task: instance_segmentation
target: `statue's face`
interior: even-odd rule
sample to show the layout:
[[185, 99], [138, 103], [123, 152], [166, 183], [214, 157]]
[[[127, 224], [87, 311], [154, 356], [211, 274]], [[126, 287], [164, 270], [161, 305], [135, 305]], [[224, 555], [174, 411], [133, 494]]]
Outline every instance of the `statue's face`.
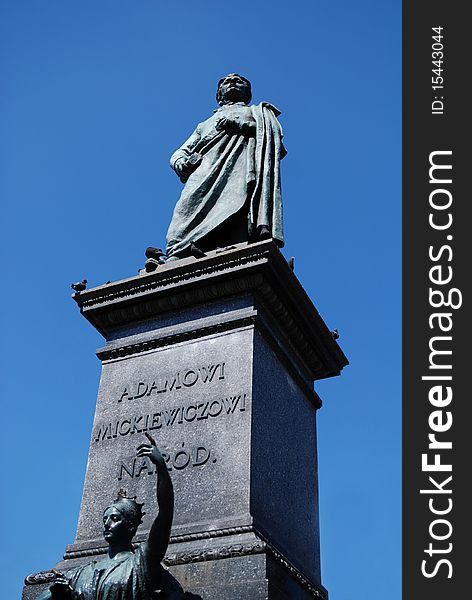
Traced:
[[228, 75], [222, 82], [219, 87], [219, 91], [221, 95], [221, 99], [223, 104], [231, 102], [237, 102], [244, 101], [247, 86], [246, 82], [236, 75]]
[[121, 513], [112, 505], [106, 509], [103, 515], [103, 523], [104, 527], [103, 534], [106, 541], [112, 545], [117, 542], [126, 540], [130, 538], [130, 531], [129, 524], [124, 519]]

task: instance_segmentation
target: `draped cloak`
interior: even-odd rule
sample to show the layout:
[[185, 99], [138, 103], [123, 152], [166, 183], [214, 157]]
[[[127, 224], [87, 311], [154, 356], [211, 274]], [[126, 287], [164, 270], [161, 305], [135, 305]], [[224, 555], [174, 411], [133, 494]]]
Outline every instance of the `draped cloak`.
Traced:
[[[282, 207], [280, 181], [280, 160], [287, 154], [282, 142], [282, 129], [277, 119], [280, 111], [266, 101], [260, 104], [248, 107], [241, 103], [234, 105], [225, 105], [215, 111], [214, 115], [204, 122], [199, 124], [190, 138], [170, 157], [173, 169], [178, 160], [198, 152], [203, 158], [201, 163], [186, 181], [182, 180], [186, 184], [176, 205], [167, 235], [167, 256], [184, 254], [190, 243], [195, 242], [211, 232], [244, 207], [248, 215], [248, 229], [249, 239], [255, 235], [257, 227], [264, 225], [268, 227], [278, 246], [284, 246], [282, 223]], [[255, 123], [255, 134], [219, 131], [214, 126], [222, 116], [234, 114], [239, 110], [250, 110]]]
[[[78, 599], [83, 600], [184, 600], [184, 594], [180, 585], [167, 570], [160, 565], [153, 565], [152, 568], [161, 570], [158, 577], [160, 590], [153, 589], [153, 582], [157, 579], [151, 577], [149, 562], [146, 557], [147, 543], [145, 542], [139, 545], [135, 552], [124, 553], [123, 557], [112, 559], [108, 558], [98, 561], [93, 561], [86, 565], [69, 570], [65, 574]], [[51, 592], [48, 590], [39, 596], [37, 600], [51, 600]]]

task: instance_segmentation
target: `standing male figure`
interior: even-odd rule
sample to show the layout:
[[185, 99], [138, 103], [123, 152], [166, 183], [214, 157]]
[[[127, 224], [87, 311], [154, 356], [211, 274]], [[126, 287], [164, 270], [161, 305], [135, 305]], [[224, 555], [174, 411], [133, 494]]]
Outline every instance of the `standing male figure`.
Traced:
[[167, 251], [168, 261], [182, 258], [199, 250], [203, 252], [235, 243], [273, 238], [279, 246], [283, 246], [282, 209], [280, 182], [280, 160], [287, 154], [282, 142], [282, 130], [277, 118], [280, 113], [273, 105], [263, 102], [256, 106], [248, 106], [252, 96], [250, 81], [237, 74], [230, 74], [219, 81], [216, 96], [220, 106], [209, 119], [199, 124], [193, 134], [171, 157], [171, 166], [185, 185], [179, 200], [176, 205], [167, 235]]

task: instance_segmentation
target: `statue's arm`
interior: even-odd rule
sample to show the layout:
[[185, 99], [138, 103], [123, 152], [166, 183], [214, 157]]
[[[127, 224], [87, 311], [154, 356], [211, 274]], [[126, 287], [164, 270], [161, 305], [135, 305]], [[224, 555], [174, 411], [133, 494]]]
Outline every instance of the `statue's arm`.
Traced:
[[168, 546], [173, 518], [174, 500], [173, 485], [165, 461], [154, 440], [147, 434], [146, 434], [151, 443], [139, 445], [137, 452], [137, 456], [147, 456], [156, 467], [157, 473], [157, 478], [156, 491], [158, 507], [158, 514], [152, 525], [150, 530], [147, 544], [148, 548], [148, 556], [150, 563], [160, 563], [163, 559]]
[[198, 127], [184, 144], [172, 154], [170, 161], [170, 166], [184, 183], [193, 171], [198, 167], [201, 161], [201, 155], [194, 150], [201, 138], [201, 135]]

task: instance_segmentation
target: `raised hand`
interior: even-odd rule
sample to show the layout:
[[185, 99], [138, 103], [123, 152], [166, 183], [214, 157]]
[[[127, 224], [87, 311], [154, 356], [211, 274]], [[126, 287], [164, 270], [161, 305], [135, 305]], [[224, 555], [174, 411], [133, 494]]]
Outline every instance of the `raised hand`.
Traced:
[[165, 462], [163, 457], [157, 446], [156, 442], [148, 432], [144, 432], [144, 434], [148, 439], [150, 443], [148, 444], [144, 443], [137, 447], [137, 456], [140, 457], [147, 456], [151, 461], [153, 463], [158, 466], [165, 466]]
[[156, 465], [157, 476], [156, 489], [157, 501], [159, 509], [158, 514], [151, 527], [148, 538], [149, 560], [153, 563], [160, 563], [163, 559], [169, 542], [170, 532], [172, 524], [174, 503], [174, 499], [172, 482], [163, 457], [157, 446], [156, 442], [148, 432], [143, 433], [150, 442], [142, 444], [137, 448], [137, 457], [147, 457]]

